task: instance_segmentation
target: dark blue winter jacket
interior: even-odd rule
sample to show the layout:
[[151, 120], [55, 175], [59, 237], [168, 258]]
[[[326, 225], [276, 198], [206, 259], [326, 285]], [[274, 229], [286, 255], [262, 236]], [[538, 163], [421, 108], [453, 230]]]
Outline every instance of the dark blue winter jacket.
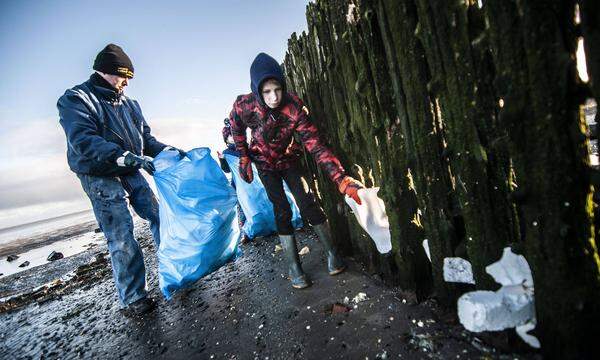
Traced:
[[93, 74], [89, 80], [66, 91], [64, 95], [60, 97], [57, 104], [61, 124], [65, 132], [67, 140], [67, 153], [68, 163], [72, 171], [79, 174], [85, 174], [99, 176], [116, 176], [131, 173], [132, 169], [118, 166], [115, 160], [127, 151], [139, 155], [155, 156], [166, 146], [150, 135], [150, 129], [143, 116], [138, 102], [118, 93], [107, 85], [104, 79], [97, 74]]

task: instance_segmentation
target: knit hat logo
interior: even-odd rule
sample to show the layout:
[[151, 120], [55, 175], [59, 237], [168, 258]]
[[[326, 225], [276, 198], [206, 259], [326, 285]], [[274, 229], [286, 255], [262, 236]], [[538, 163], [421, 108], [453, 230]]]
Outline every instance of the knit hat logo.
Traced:
[[131, 78], [134, 76], [134, 68], [130, 58], [127, 55], [120, 46], [113, 44], [108, 44], [103, 50], [99, 52], [95, 59], [93, 66], [93, 69], [104, 73]]
[[133, 78], [133, 74], [134, 75], [132, 71], [125, 67], [118, 67], [117, 70], [118, 74], [123, 76], [124, 77]]

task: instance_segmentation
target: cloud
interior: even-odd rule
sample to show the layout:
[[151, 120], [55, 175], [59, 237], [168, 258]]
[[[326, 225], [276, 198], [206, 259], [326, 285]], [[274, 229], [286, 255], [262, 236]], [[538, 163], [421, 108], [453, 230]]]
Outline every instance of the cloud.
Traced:
[[[60, 215], [89, 208], [89, 201], [83, 191], [76, 175], [70, 171], [67, 164], [65, 135], [56, 117], [23, 122], [11, 122], [0, 134], [0, 190], [0, 227], [10, 226]], [[192, 148], [208, 146], [213, 150], [218, 150], [223, 147], [221, 136], [222, 119], [170, 118], [154, 118], [149, 121], [154, 136], [161, 142], [188, 150]]]

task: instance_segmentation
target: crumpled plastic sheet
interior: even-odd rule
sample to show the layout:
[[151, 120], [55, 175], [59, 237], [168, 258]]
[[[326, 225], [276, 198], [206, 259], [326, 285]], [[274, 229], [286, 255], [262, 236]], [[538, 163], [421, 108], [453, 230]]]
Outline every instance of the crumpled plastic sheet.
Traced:
[[508, 246], [503, 252], [502, 259], [486, 267], [486, 272], [492, 276], [494, 280], [503, 286], [497, 291], [479, 291], [469, 292], [461, 296], [458, 300], [458, 314], [460, 322], [467, 330], [475, 332], [488, 331], [497, 331], [517, 326], [517, 334], [532, 347], [537, 348], [541, 346], [538, 339], [526, 333], [535, 327], [535, 312], [533, 279], [529, 265], [523, 256], [514, 254]]
[[389, 228], [389, 220], [385, 209], [385, 205], [382, 199], [377, 196], [379, 190], [378, 186], [373, 188], [365, 188], [358, 190], [358, 195], [361, 200], [362, 204], [358, 205], [353, 199], [348, 196], [345, 197], [345, 200], [352, 210], [360, 226], [367, 232], [374, 242], [379, 253], [384, 254], [392, 251], [391, 236]]

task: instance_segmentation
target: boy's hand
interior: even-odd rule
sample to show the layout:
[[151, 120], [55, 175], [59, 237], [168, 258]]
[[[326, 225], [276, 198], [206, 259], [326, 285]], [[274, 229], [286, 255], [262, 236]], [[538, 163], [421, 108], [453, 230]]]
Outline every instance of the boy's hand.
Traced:
[[245, 182], [250, 183], [253, 181], [253, 173], [250, 158], [247, 156], [241, 156], [239, 162], [239, 172], [241, 177]]
[[338, 190], [343, 194], [347, 195], [353, 199], [358, 205], [363, 205], [358, 194], [358, 190], [364, 188], [364, 185], [357, 180], [349, 176], [346, 176], [339, 185]]

